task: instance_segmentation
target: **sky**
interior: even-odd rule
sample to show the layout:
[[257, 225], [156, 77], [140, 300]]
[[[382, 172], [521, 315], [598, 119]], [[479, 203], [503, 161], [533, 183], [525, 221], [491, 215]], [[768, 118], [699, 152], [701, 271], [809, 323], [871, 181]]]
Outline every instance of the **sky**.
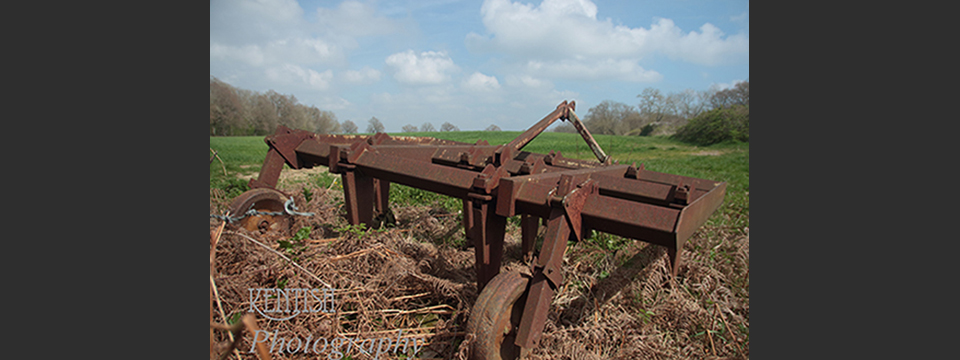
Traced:
[[504, 130], [524, 130], [544, 117], [563, 101], [576, 101], [576, 112], [582, 119], [590, 108], [606, 100], [637, 106], [637, 95], [650, 86], [666, 94], [690, 89], [700, 91], [711, 87], [726, 88], [749, 78], [749, 2], [745, 0], [679, 0], [669, 1], [553, 0], [531, 1], [491, 0], [386, 0], [376, 1], [212, 0], [210, 11], [210, 75], [236, 87], [264, 93], [270, 90], [295, 97], [302, 104], [333, 112], [339, 121], [352, 120], [362, 132], [372, 116], [382, 121], [387, 132], [399, 132], [407, 123], [418, 127], [429, 121], [437, 130], [446, 121], [463, 130], [482, 130], [493, 124]]

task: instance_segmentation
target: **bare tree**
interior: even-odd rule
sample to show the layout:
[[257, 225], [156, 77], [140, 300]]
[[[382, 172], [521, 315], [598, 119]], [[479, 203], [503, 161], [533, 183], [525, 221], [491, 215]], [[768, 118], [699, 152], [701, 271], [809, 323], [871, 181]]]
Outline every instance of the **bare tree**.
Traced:
[[384, 132], [384, 126], [380, 121], [380, 120], [375, 117], [372, 117], [368, 122], [368, 126], [366, 130], [367, 133], [373, 133]]
[[279, 123], [279, 119], [274, 105], [266, 94], [258, 94], [254, 100], [254, 106], [251, 110], [251, 117], [258, 133], [259, 134], [267, 134], [275, 131]]
[[737, 83], [733, 89], [733, 93], [734, 102], [739, 105], [749, 106], [749, 78], [748, 80]]
[[320, 110], [312, 106], [307, 108], [308, 124], [310, 131], [322, 134], [327, 134], [338, 133], [340, 130], [340, 124], [337, 120], [335, 114], [329, 111]]
[[417, 132], [418, 128], [415, 126], [411, 124], [407, 124], [402, 127], [402, 132]]
[[445, 122], [445, 123], [441, 125], [440, 131], [443, 132], [456, 131], [460, 131], [460, 129], [454, 125], [448, 122]]
[[552, 131], [554, 132], [567, 133], [577, 133], [577, 131], [573, 124], [569, 122], [564, 122], [554, 127]]
[[210, 77], [210, 135], [216, 136], [233, 135], [244, 135], [239, 131], [243, 126], [243, 106], [240, 98], [237, 93], [235, 88], [228, 84], [221, 81], [214, 77]]
[[709, 99], [709, 102], [712, 109], [719, 108], [723, 108], [738, 105], [749, 106], [749, 81], [740, 81], [731, 88], [720, 90], [716, 85], [712, 86], [710, 90], [712, 93]]
[[484, 131], [501, 131], [501, 128], [494, 124], [489, 125]]
[[702, 99], [706, 99], [696, 91], [691, 89], [687, 89], [679, 93], [670, 94], [669, 97], [676, 111], [676, 115], [686, 120], [690, 119], [698, 115], [702, 112], [706, 110], [707, 102]]
[[633, 128], [642, 126], [640, 114], [633, 107], [623, 103], [606, 100], [589, 109], [588, 113], [584, 119], [584, 123], [591, 133], [599, 134], [622, 135], [626, 133]]
[[432, 124], [428, 122], [425, 123], [420, 126], [420, 132], [435, 132], [436, 130]]
[[333, 112], [321, 110], [313, 106], [299, 104], [295, 96], [279, 94], [272, 89], [263, 94], [248, 90], [235, 88], [211, 76], [210, 81], [210, 126], [211, 135], [262, 135], [274, 133], [278, 125], [320, 133], [335, 133], [340, 131], [340, 126]]
[[666, 114], [670, 112], [671, 105], [668, 102], [668, 98], [661, 93], [658, 89], [652, 88], [645, 88], [641, 94], [636, 96], [641, 99], [638, 107], [640, 110], [641, 115], [647, 118], [647, 122], [656, 124], [661, 122]]
[[345, 120], [341, 125], [341, 129], [344, 134], [355, 134], [358, 132], [358, 128], [356, 124], [349, 120]]

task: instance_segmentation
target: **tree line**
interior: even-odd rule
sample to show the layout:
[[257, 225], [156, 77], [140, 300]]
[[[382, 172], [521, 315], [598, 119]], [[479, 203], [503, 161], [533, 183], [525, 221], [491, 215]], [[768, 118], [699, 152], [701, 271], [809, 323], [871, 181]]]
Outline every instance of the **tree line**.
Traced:
[[[654, 88], [646, 88], [636, 97], [640, 100], [636, 106], [614, 101], [606, 100], [588, 110], [582, 120], [591, 133], [613, 135], [632, 135], [673, 134], [677, 132], [692, 120], [718, 109], [730, 109], [736, 107], [738, 115], [749, 111], [749, 81], [743, 81], [728, 89], [719, 89], [715, 87], [702, 91], [688, 89], [683, 91], [665, 94]], [[569, 123], [564, 123], [554, 128], [554, 131], [575, 133], [576, 129]]]
[[[641, 135], [671, 134], [684, 141], [706, 144], [733, 139], [747, 142], [749, 131], [749, 81], [743, 81], [728, 89], [711, 88], [703, 91], [688, 90], [665, 94], [654, 88], [646, 88], [636, 97], [640, 100], [636, 106], [608, 100], [590, 108], [582, 120], [591, 133], [611, 135]], [[360, 132], [357, 124], [349, 120], [339, 123], [335, 113], [299, 103], [295, 96], [280, 94], [272, 90], [262, 93], [238, 88], [210, 76], [210, 136], [260, 136], [274, 133], [278, 125], [324, 134], [354, 134]], [[402, 126], [402, 132], [437, 132], [433, 124], [426, 122], [419, 127], [409, 124]], [[385, 132], [385, 127], [379, 119], [372, 117], [368, 122], [365, 133]], [[568, 122], [556, 126], [553, 131], [576, 133], [574, 126]], [[445, 121], [439, 131], [461, 131], [456, 125]], [[491, 125], [484, 131], [501, 131], [497, 125]]]
[[[210, 136], [255, 136], [273, 134], [279, 124], [294, 129], [300, 129], [323, 134], [355, 134], [359, 132], [357, 124], [350, 120], [338, 122], [336, 115], [332, 112], [300, 104], [294, 95], [284, 95], [271, 90], [264, 93], [238, 88], [211, 76], [210, 81]], [[436, 128], [429, 121], [419, 127], [409, 124], [402, 127], [402, 132], [437, 132]], [[365, 133], [386, 132], [383, 124], [377, 117], [372, 117], [368, 122]], [[458, 127], [446, 121], [440, 127], [440, 132], [461, 131]], [[501, 131], [497, 125], [491, 125], [485, 131]]]
[[274, 133], [278, 125], [320, 133], [335, 133], [340, 131], [340, 124], [333, 112], [319, 109], [313, 106], [307, 106], [299, 103], [295, 96], [280, 94], [272, 90], [262, 93], [234, 87], [212, 76], [210, 80], [210, 136], [240, 136], [265, 135]]

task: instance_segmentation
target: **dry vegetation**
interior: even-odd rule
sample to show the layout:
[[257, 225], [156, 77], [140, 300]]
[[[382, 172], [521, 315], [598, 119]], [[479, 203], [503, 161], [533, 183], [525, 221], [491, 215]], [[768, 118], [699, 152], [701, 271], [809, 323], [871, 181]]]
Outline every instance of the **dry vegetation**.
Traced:
[[[342, 216], [342, 193], [336, 185], [326, 189], [307, 184], [281, 181], [281, 190], [293, 195], [300, 210], [316, 213], [311, 217], [295, 217], [293, 232], [304, 227], [311, 229], [308, 238], [298, 241], [284, 235], [249, 233], [244, 230], [225, 230], [215, 245], [215, 263], [212, 276], [218, 291], [212, 305], [213, 323], [234, 324], [249, 310], [248, 288], [323, 288], [325, 283], [335, 288], [336, 314], [306, 313], [282, 322], [257, 317], [258, 327], [288, 339], [355, 337], [375, 339], [395, 335], [403, 328], [403, 337], [422, 337], [426, 344], [416, 358], [463, 359], [467, 352], [464, 330], [473, 302], [477, 299], [473, 248], [446, 239], [465, 236], [458, 215], [427, 206], [394, 208], [398, 224], [383, 231], [362, 230], [348, 226]], [[683, 248], [683, 260], [676, 283], [669, 282], [665, 250], [639, 241], [628, 241], [614, 251], [597, 244], [609, 236], [569, 246], [564, 263], [564, 285], [554, 298], [540, 346], [532, 354], [531, 359], [636, 359], [749, 358], [749, 238], [735, 236], [739, 231], [713, 226], [700, 230]], [[529, 271], [520, 259], [520, 231], [512, 221], [507, 230], [503, 271]], [[248, 330], [226, 358], [257, 359], [257, 354], [250, 351], [253, 338]], [[219, 190], [211, 190], [210, 213], [223, 214], [229, 201]], [[214, 330], [216, 355], [224, 352], [230, 339], [227, 331]], [[273, 358], [328, 358], [329, 353], [290, 354], [273, 351]], [[344, 359], [373, 359], [370, 355], [342, 348]], [[210, 228], [214, 233], [222, 221], [210, 218]], [[306, 269], [300, 269], [277, 254], [282, 254]], [[312, 193], [309, 203], [304, 196], [304, 186]], [[379, 358], [398, 358], [389, 353]]]

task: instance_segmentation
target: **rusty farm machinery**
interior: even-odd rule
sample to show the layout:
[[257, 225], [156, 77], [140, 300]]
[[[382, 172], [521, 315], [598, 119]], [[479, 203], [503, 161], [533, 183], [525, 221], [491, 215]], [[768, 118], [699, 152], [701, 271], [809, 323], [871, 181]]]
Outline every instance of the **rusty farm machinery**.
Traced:
[[[250, 180], [250, 189], [233, 200], [230, 210], [234, 214], [250, 213], [234, 225], [263, 230], [288, 226], [289, 203], [276, 187], [283, 164], [297, 170], [321, 165], [341, 176], [348, 223], [375, 226], [390, 212], [388, 200], [391, 182], [462, 199], [465, 234], [475, 249], [478, 296], [466, 328], [473, 337], [471, 356], [476, 359], [519, 358], [539, 344], [552, 298], [563, 281], [561, 267], [568, 240], [580, 241], [593, 230], [635, 239], [666, 247], [672, 275], [677, 273], [682, 245], [715, 211], [724, 199], [727, 183], [645, 170], [642, 166], [618, 164], [606, 155], [574, 112], [576, 103], [563, 101], [552, 112], [508, 144], [492, 145], [483, 140], [473, 144], [425, 137], [401, 137], [378, 133], [372, 136], [324, 135], [282, 127], [264, 139], [269, 148], [258, 178]], [[538, 154], [521, 150], [556, 120], [571, 121], [597, 158], [595, 162], [564, 157], [560, 153]], [[507, 217], [520, 215], [522, 256], [532, 263], [532, 276], [514, 272], [500, 273]], [[547, 227], [538, 256], [533, 258], [535, 242], [541, 223]]]

